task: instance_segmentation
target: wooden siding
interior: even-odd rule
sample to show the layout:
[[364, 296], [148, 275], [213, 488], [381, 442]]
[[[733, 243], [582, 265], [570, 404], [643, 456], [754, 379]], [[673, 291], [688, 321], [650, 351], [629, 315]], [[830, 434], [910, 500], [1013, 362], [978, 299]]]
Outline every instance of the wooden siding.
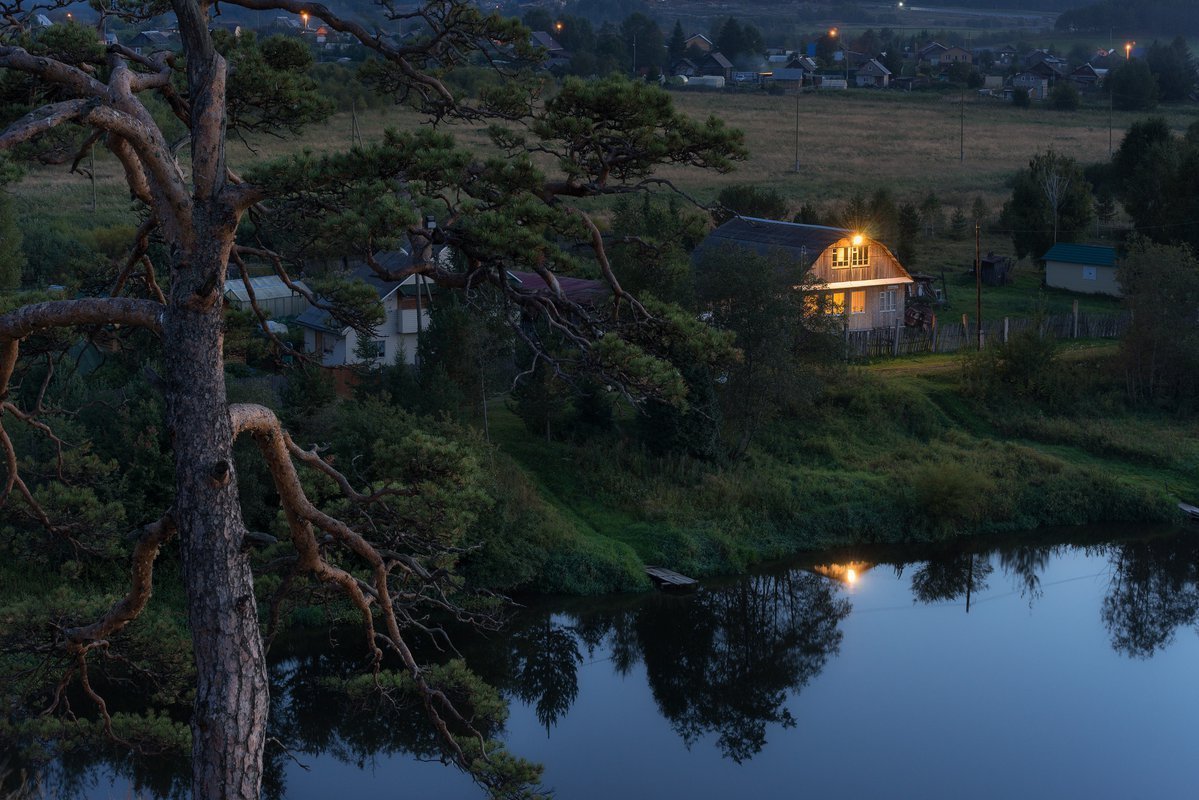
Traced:
[[[833, 267], [833, 253], [837, 248], [853, 246], [852, 238], [846, 236], [821, 252], [812, 265], [811, 275], [830, 288], [823, 293], [825, 308], [830, 307], [831, 295], [844, 292], [844, 317], [849, 330], [856, 331], [877, 328], [893, 328], [897, 322], [902, 325], [904, 321], [906, 287], [912, 283], [911, 277], [889, 250], [877, 241], [863, 236], [863, 246], [869, 246], [869, 263], [861, 266]], [[852, 292], [865, 292], [865, 307], [862, 313], [852, 313]], [[895, 290], [895, 310], [882, 310], [882, 294], [888, 290]], [[873, 282], [865, 286], [841, 286], [852, 282]]]
[[863, 237], [863, 244], [869, 246], [869, 265], [857, 267], [833, 267], [833, 252], [837, 247], [852, 247], [852, 240], [848, 237], [839, 240], [819, 254], [812, 266], [812, 276], [827, 284], [835, 284], [850, 281], [893, 279], [897, 282], [908, 283], [911, 279], [907, 272], [889, 250], [880, 243], [867, 237]]

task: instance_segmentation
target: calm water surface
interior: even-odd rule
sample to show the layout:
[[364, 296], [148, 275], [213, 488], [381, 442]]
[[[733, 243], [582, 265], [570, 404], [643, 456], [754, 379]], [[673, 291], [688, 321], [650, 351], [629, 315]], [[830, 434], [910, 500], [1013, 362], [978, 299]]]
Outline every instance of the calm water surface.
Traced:
[[[953, 551], [920, 554], [865, 550], [780, 566], [738, 580], [709, 584], [690, 597], [651, 595], [530, 607], [507, 635], [463, 643], [465, 654], [512, 702], [504, 737], [512, 752], [546, 764], [545, 782], [561, 798], [778, 798], [824, 793], [853, 798], [1194, 798], [1199, 790], [1199, 527], [1178, 534], [1083, 545], [1026, 543], [972, 553]], [[378, 709], [364, 716], [323, 701], [314, 683], [321, 673], [342, 670], [335, 655], [312, 653], [276, 664], [279, 736], [292, 744], [294, 759], [273, 759], [270, 793], [299, 800], [346, 796], [479, 798], [483, 795], [460, 773], [411, 755], [428, 747], [421, 722]], [[92, 797], [127, 796], [128, 785], [96, 775]]]

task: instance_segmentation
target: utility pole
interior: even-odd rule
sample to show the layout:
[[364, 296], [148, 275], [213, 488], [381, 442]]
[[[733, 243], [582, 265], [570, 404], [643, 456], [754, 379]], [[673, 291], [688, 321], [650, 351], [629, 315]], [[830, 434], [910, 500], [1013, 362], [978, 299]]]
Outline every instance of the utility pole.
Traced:
[[796, 92], [795, 123], [795, 148], [794, 171], [799, 174], [800, 168], [799, 150], [800, 142], [800, 96], [802, 92], [802, 81]]
[[363, 146], [363, 139], [356, 111], [356, 99], [352, 99], [352, 106], [351, 131], [351, 146]]
[[634, 33], [632, 43], [632, 76], [635, 80], [637, 76], [637, 60], [636, 51], [637, 47], [636, 38], [636, 33]]
[[964, 91], [960, 97], [960, 163], [964, 163]]
[[980, 246], [980, 223], [976, 222], [975, 227], [976, 251], [975, 263], [976, 285], [976, 318], [977, 340], [977, 349], [981, 352], [983, 345], [983, 338], [981, 312], [981, 269]]

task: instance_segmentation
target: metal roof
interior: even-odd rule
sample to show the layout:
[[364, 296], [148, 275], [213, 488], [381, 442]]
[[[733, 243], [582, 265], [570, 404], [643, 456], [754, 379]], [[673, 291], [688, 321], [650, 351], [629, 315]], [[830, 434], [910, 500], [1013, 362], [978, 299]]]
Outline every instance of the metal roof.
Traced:
[[1105, 246], [1058, 243], [1045, 253], [1041, 260], [1100, 266], [1115, 266], [1115, 251], [1113, 247]]
[[[249, 282], [254, 292], [256, 299], [260, 301], [293, 297], [299, 294], [288, 287], [279, 276], [275, 275], [251, 277]], [[239, 278], [226, 280], [225, 289], [226, 295], [231, 294], [240, 302], [249, 302], [249, 295], [243, 281]], [[293, 281], [296, 285], [307, 288], [303, 281]]]
[[772, 251], [783, 250], [809, 262], [814, 260], [827, 248], [842, 239], [852, 236], [853, 232], [847, 229], [738, 216], [725, 223], [710, 233], [698, 247], [696, 253], [725, 245], [748, 248], [760, 254], [766, 254]]

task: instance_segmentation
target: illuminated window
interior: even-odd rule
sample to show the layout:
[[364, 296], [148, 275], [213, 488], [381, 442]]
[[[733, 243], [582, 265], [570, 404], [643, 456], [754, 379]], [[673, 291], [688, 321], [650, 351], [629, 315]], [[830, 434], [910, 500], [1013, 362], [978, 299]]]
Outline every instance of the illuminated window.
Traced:
[[851, 304], [851, 314], [864, 314], [866, 310], [866, 295], [865, 291], [853, 291], [850, 298]]
[[827, 309], [827, 313], [834, 315], [840, 315], [844, 313], [845, 309], [845, 292], [836, 292], [832, 294], [832, 302]]
[[804, 295], [803, 304], [805, 316], [811, 316], [819, 313], [821, 303], [818, 295], [812, 294]]
[[853, 266], [869, 266], [869, 245], [864, 244], [857, 246], [832, 247], [832, 267], [837, 268], [845, 268]]
[[880, 291], [879, 296], [879, 312], [892, 312], [896, 311], [897, 305], [897, 293], [895, 288], [888, 288]]

